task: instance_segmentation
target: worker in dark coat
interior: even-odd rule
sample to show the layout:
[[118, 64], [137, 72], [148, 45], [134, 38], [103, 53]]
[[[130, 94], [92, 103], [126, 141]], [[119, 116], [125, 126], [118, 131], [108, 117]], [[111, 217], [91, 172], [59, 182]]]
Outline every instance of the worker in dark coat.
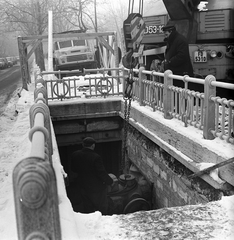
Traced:
[[95, 141], [92, 137], [88, 137], [83, 140], [83, 146], [82, 150], [76, 151], [72, 154], [72, 162], [71, 164], [73, 172], [77, 173], [77, 177], [75, 181], [77, 186], [77, 190], [81, 191], [81, 195], [83, 199], [84, 213], [90, 213], [95, 211], [99, 211], [104, 215], [108, 213], [108, 209], [107, 188], [108, 185], [112, 185], [113, 181], [106, 171], [102, 160], [101, 156], [97, 154], [94, 150], [95, 146]]
[[[165, 40], [167, 43], [167, 45], [165, 53], [165, 59], [163, 62], [164, 66], [164, 70], [166, 70], [170, 69], [174, 75], [188, 75], [193, 78], [193, 69], [189, 53], [189, 48], [187, 40], [185, 37], [176, 31], [176, 28], [173, 22], [169, 21], [166, 26], [165, 25], [162, 29], [164, 32], [165, 36]], [[173, 84], [180, 87], [183, 87], [183, 82], [179, 80], [173, 80]]]

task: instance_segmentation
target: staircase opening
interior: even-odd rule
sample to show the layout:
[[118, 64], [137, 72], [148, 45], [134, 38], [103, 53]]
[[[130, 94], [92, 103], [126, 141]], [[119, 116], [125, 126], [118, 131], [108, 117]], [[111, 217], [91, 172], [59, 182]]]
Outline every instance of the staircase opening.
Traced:
[[[119, 174], [121, 165], [122, 151], [122, 141], [113, 141], [97, 142], [95, 147], [95, 151], [102, 157], [105, 168], [107, 172], [113, 176], [114, 175], [114, 179], [115, 184], [112, 188], [108, 188], [108, 215], [117, 214], [125, 214], [143, 210], [151, 210], [151, 190], [150, 186], [142, 176], [140, 177], [132, 172], [128, 174]], [[82, 149], [82, 143], [64, 146], [59, 146], [59, 142], [58, 144], [60, 159], [65, 171], [68, 175], [68, 179], [65, 179], [67, 195], [71, 202], [74, 211], [79, 212], [83, 212], [82, 200], [80, 192], [75, 183], [76, 173], [73, 172], [71, 166], [71, 156], [74, 151]], [[148, 191], [145, 190], [146, 186], [148, 186]]]

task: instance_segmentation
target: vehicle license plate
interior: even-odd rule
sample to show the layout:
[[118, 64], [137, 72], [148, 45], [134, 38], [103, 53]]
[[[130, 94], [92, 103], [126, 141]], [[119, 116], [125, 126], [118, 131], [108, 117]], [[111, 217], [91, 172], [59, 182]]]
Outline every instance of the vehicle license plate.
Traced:
[[207, 62], [207, 52], [205, 51], [195, 51], [194, 54], [194, 62]]

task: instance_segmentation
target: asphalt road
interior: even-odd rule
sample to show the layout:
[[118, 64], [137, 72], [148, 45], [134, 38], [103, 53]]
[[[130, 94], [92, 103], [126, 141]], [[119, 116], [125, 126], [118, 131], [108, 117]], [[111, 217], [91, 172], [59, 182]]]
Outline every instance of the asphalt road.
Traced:
[[0, 71], [0, 115], [3, 113], [6, 106], [9, 101], [16, 90], [21, 88], [22, 86], [22, 81], [20, 68], [19, 64], [7, 69], [1, 70]]

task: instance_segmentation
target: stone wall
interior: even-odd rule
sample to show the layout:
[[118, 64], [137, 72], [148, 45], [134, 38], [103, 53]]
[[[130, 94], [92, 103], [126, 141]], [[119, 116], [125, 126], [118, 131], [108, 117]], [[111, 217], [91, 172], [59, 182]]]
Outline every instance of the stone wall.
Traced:
[[221, 191], [215, 189], [201, 179], [195, 179], [191, 181], [186, 180], [186, 176], [190, 175], [192, 172], [156, 144], [131, 126], [129, 129], [127, 142], [128, 156], [129, 160], [134, 164], [150, 183], [153, 183], [153, 209], [168, 207], [198, 204], [199, 203], [205, 203], [214, 200], [219, 200]]

